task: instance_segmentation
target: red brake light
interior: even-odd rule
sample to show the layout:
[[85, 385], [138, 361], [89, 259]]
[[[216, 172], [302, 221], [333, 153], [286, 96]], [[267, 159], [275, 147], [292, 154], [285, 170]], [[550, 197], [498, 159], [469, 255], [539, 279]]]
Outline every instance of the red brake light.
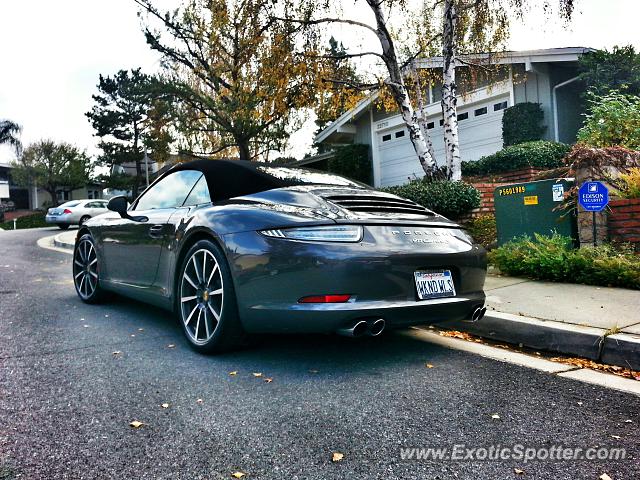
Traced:
[[345, 294], [339, 294], [337, 295], [319, 295], [309, 296], [303, 297], [299, 299], [298, 303], [343, 303], [348, 301], [351, 297], [351, 295]]
[[63, 210], [63, 214], [71, 214], [72, 212], [72, 211], [66, 208]]

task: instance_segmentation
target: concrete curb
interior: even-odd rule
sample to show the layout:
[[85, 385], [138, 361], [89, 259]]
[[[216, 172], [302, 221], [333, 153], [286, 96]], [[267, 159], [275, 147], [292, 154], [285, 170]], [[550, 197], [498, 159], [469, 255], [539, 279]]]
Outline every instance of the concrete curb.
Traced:
[[582, 357], [636, 370], [640, 370], [640, 336], [623, 333], [605, 336], [606, 330], [598, 328], [537, 319], [494, 311], [490, 311], [483, 319], [477, 322], [466, 321], [444, 322], [438, 325], [443, 328], [461, 330], [485, 338], [563, 354]]
[[[69, 234], [65, 233], [61, 233], [54, 236], [53, 243], [55, 247], [71, 250], [73, 250], [75, 245], [74, 241], [71, 241], [67, 238]], [[75, 239], [75, 235], [73, 238]]]
[[602, 362], [625, 367], [640, 371], [640, 335], [622, 333], [617, 334], [606, 336], [602, 355]]
[[604, 331], [598, 328], [581, 326], [552, 321], [541, 320], [528, 317], [493, 311], [489, 311], [482, 320], [475, 322], [467, 321], [447, 322], [440, 325], [446, 328], [452, 328], [465, 331], [486, 338], [526, 346], [531, 348], [576, 355], [594, 360], [598, 359], [600, 355], [600, 346]]

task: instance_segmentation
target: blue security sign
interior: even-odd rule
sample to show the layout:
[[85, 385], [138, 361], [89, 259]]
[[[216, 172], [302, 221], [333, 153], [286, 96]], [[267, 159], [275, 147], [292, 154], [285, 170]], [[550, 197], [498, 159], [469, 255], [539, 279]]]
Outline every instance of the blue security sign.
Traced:
[[586, 182], [581, 185], [578, 194], [578, 200], [584, 209], [588, 211], [598, 212], [603, 210], [607, 205], [609, 201], [609, 197], [608, 190], [604, 184], [595, 180], [594, 182]]

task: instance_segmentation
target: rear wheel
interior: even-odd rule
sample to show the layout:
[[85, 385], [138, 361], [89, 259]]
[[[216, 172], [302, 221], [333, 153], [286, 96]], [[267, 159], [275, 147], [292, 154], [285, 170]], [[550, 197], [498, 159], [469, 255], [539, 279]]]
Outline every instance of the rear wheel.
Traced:
[[90, 234], [84, 234], [78, 241], [74, 249], [73, 260], [73, 269], [74, 285], [77, 293], [81, 300], [87, 303], [93, 303], [97, 302], [102, 298], [104, 293], [99, 283], [98, 268], [98, 259], [94, 241]]
[[69, 224], [57, 224], [58, 227], [62, 230], [67, 230], [69, 228]]
[[177, 309], [185, 335], [194, 349], [202, 353], [215, 353], [231, 350], [245, 343], [246, 337], [239, 318], [236, 298], [230, 271], [223, 253], [217, 245], [208, 240], [201, 240], [192, 246], [185, 257], [181, 267], [176, 290]]

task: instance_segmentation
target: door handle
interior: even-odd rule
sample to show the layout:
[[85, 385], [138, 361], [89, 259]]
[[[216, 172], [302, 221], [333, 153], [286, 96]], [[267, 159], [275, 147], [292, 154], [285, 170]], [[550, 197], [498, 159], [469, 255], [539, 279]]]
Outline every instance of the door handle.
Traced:
[[164, 225], [154, 225], [149, 228], [149, 236], [153, 238], [158, 238], [162, 236]]

